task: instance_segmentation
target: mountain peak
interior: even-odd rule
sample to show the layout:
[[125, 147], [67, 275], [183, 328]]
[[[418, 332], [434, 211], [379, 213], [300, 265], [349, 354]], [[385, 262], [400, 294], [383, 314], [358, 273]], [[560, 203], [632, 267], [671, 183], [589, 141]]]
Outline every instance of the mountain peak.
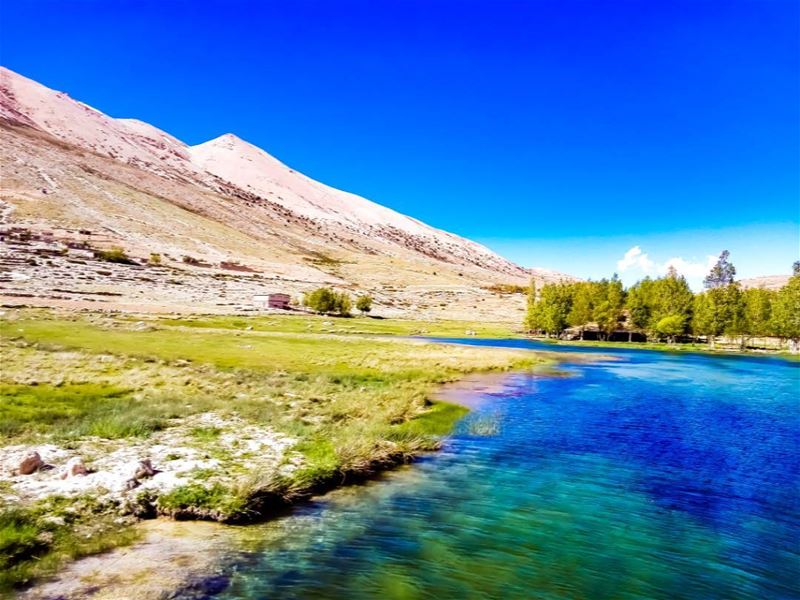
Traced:
[[217, 137], [197, 145], [193, 146], [194, 148], [203, 147], [214, 147], [230, 149], [239, 148], [256, 149], [261, 150], [254, 145], [246, 141], [232, 133], [226, 133]]

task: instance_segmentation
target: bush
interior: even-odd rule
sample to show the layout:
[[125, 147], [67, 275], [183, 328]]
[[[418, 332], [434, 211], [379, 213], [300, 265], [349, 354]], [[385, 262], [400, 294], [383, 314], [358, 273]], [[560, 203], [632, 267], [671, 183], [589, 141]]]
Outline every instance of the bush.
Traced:
[[161, 256], [159, 253], [151, 253], [148, 262], [151, 265], [160, 265], [162, 261]]
[[319, 288], [311, 292], [304, 294], [303, 301], [303, 305], [318, 313], [325, 314], [338, 314], [344, 316], [349, 316], [352, 308], [352, 302], [349, 295], [343, 292], [338, 293], [329, 288]]
[[674, 341], [675, 338], [683, 333], [685, 328], [685, 318], [679, 315], [670, 315], [665, 317], [664, 317], [657, 322], [655, 329], [660, 334], [668, 337], [670, 341]]
[[369, 313], [371, 311], [372, 305], [373, 300], [371, 296], [367, 295], [359, 296], [356, 302], [356, 308], [363, 314]]
[[109, 250], [100, 251], [95, 255], [100, 259], [109, 262], [121, 264], [137, 264], [126, 253], [122, 247], [114, 247]]

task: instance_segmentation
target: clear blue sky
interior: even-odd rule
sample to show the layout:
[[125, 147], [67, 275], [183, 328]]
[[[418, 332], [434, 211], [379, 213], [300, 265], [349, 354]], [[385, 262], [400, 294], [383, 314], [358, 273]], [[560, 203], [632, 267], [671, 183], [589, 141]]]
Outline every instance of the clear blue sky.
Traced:
[[[798, 254], [800, 93], [798, 89], [798, 4], [795, 0], [585, 1], [303, 1], [262, 2], [19, 0], [3, 2], [1, 60], [5, 65], [113, 115], [144, 119], [192, 144], [232, 131], [316, 179], [363, 195], [432, 224], [481, 241], [524, 264], [545, 266], [587, 277], [610, 274], [628, 249], [638, 245], [658, 269], [675, 256], [700, 263], [727, 247], [742, 276], [787, 272]], [[633, 266], [624, 277], [639, 276]]]

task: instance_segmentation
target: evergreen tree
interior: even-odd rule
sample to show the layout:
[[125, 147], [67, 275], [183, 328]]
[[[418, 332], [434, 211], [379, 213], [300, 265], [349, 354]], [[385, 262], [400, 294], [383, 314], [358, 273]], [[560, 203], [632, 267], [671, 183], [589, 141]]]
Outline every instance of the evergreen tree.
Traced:
[[736, 271], [734, 265], [728, 261], [730, 254], [728, 250], [724, 250], [711, 270], [704, 280], [704, 285], [706, 289], [711, 289], [734, 284]]

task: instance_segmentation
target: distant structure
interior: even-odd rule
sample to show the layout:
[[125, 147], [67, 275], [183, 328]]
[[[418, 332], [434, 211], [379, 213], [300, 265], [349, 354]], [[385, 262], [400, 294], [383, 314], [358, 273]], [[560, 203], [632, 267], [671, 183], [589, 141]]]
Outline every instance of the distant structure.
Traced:
[[252, 300], [254, 306], [261, 308], [269, 308], [286, 310], [290, 308], [291, 296], [283, 293], [272, 293], [274, 294], [262, 295], [254, 295]]

